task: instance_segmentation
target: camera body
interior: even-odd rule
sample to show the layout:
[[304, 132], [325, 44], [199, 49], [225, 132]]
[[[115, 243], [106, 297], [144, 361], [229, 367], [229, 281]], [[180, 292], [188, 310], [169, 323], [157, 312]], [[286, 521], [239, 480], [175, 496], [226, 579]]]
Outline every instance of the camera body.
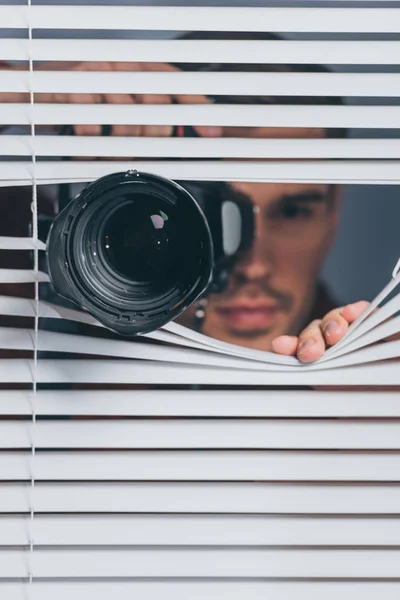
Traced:
[[131, 337], [158, 329], [181, 314], [196, 298], [205, 293], [218, 293], [225, 288], [238, 254], [252, 242], [252, 206], [224, 183], [175, 182], [155, 175], [132, 170], [105, 176], [87, 186], [61, 212], [51, 226], [47, 243], [47, 257], [50, 280], [57, 293], [85, 310], [110, 329], [122, 335]]

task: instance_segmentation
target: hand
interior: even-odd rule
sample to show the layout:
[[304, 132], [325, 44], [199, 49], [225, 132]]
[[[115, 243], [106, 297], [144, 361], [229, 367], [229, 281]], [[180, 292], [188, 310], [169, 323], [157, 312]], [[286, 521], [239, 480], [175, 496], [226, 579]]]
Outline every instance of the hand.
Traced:
[[301, 332], [299, 336], [288, 336], [286, 335], [275, 338], [272, 343], [273, 351], [279, 354], [290, 356], [296, 356], [302, 363], [310, 363], [319, 359], [328, 347], [337, 344], [344, 336], [347, 332], [350, 324], [354, 322], [366, 309], [369, 304], [365, 300], [331, 310], [322, 320], [316, 320], [312, 322]]
[[[200, 95], [137, 94], [45, 94], [39, 93], [35, 95], [35, 102], [56, 103], [65, 103], [94, 104], [104, 103], [115, 104], [170, 104], [174, 102], [182, 104], [209, 104], [210, 100], [206, 96]], [[45, 70], [93, 71], [156, 72], [175, 72], [180, 70], [175, 67], [164, 63], [101, 62], [83, 62], [79, 63], [50, 63], [42, 64], [38, 69]], [[124, 136], [168, 137], [172, 134], [173, 126], [153, 125], [112, 125], [111, 135]], [[101, 125], [74, 125], [74, 135], [97, 136], [101, 134]], [[220, 137], [222, 133], [222, 127], [195, 126], [194, 128], [199, 135], [206, 137]]]

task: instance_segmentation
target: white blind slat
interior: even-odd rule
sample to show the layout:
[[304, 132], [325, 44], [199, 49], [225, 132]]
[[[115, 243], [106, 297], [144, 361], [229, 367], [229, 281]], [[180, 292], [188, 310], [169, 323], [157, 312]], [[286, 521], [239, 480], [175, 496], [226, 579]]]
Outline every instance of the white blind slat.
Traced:
[[36, 448], [149, 448], [189, 448], [274, 449], [400, 449], [399, 422], [363, 422], [296, 420], [217, 420], [155, 420], [140, 420], [78, 421], [38, 421], [34, 426], [24, 421], [0, 422], [0, 448], [30, 448], [33, 439]]
[[0, 250], [30, 250], [36, 248], [43, 251], [46, 247], [44, 243], [39, 240], [33, 238], [11, 237], [4, 236], [0, 236]]
[[158, 483], [93, 483], [51, 484], [36, 482], [33, 491], [30, 484], [2, 484], [2, 493], [0, 497], [0, 513], [30, 513], [32, 507], [36, 514], [41, 512], [94, 513], [231, 513], [254, 513], [342, 515], [369, 515], [373, 514], [390, 515], [397, 514], [400, 500], [400, 485], [385, 485], [376, 483], [367, 485], [353, 484], [334, 485], [330, 484], [257, 483]]
[[171, 104], [167, 105], [135, 104], [128, 105], [124, 104], [36, 104], [31, 108], [29, 104], [7, 103], [0, 104], [0, 123], [6, 125], [29, 125], [32, 119], [37, 125], [62, 125], [66, 123], [78, 124], [169, 125], [206, 125], [286, 128], [296, 127], [315, 128], [327, 127], [386, 128], [400, 128], [400, 107], [387, 105], [383, 111], [381, 106], [321, 105], [227, 105], [219, 104], [203, 105]]
[[31, 415], [33, 406], [36, 415], [138, 416], [216, 417], [347, 417], [359, 418], [366, 417], [400, 417], [400, 392], [382, 392], [378, 394], [372, 391], [359, 392], [353, 391], [309, 391], [296, 390], [276, 391], [258, 391], [247, 389], [245, 403], [241, 390], [159, 390], [112, 391], [100, 390], [89, 391], [85, 390], [51, 391], [39, 390], [34, 394], [28, 391], [0, 391], [0, 415]]
[[[194, 582], [162, 580], [162, 581], [130, 582], [123, 581], [94, 583], [90, 582], [36, 582], [31, 588], [31, 600], [52, 600], [56, 597], [60, 600], [86, 600], [91, 597], [100, 600], [108, 600], [113, 597], [123, 600], [131, 600], [136, 597], [142, 600], [155, 600], [162, 597], [166, 600], [205, 600], [218, 600], [222, 597], [228, 597], [232, 600], [241, 600], [245, 597], [249, 600], [283, 600], [317, 600], [337, 600], [338, 596], [346, 598], [363, 598], [363, 600], [398, 600], [400, 586], [398, 582], [317, 582], [295, 582], [239, 581], [234, 582], [198, 580]], [[26, 596], [21, 584], [0, 584], [0, 589], [8, 600], [26, 600]]]
[[[322, 370], [355, 365], [362, 365], [369, 362], [392, 359], [398, 357], [400, 349], [400, 341], [385, 342], [372, 347], [368, 346], [368, 341], [359, 340], [355, 346], [363, 344], [367, 346], [349, 354], [333, 358], [327, 366], [322, 362], [306, 365], [301, 364], [295, 358], [292, 366], [290, 358], [277, 365], [277, 355], [268, 352], [263, 358], [253, 360], [245, 356], [229, 356], [229, 352], [221, 353], [216, 349], [199, 346], [200, 351], [193, 348], [154, 346], [145, 345], [132, 341], [107, 340], [101, 343], [98, 338], [52, 332], [40, 331], [35, 338], [33, 329], [0, 328], [0, 348], [7, 349], [34, 350], [35, 344], [39, 351], [71, 353], [154, 361], [211, 367], [235, 368], [262, 372], [266, 370], [304, 373], [311, 370]], [[379, 327], [376, 336], [372, 336], [371, 343], [381, 340], [385, 335], [389, 336], [399, 331], [399, 320], [394, 320]]]
[[364, 64], [368, 65], [377, 64], [400, 65], [400, 41], [330, 41], [324, 40], [312, 41], [274, 40], [264, 41], [242, 40], [151, 40], [123, 40], [115, 39], [109, 40], [81, 39], [77, 45], [76, 39], [45, 39], [33, 39], [31, 43], [27, 40], [0, 39], [0, 53], [4, 60], [27, 60], [30, 53], [33, 60], [38, 61], [116, 61], [186, 63], [200, 63], [307, 64]]
[[[140, 361], [118, 360], [108, 361], [100, 360], [71, 360], [65, 359], [61, 361], [55, 360], [41, 359], [37, 367], [37, 382], [42, 383], [74, 383], [153, 384], [156, 380], [158, 384], [187, 385], [197, 384], [212, 385], [245, 385], [249, 386], [262, 385], [288, 385], [288, 373], [284, 371], [262, 371], [239, 370], [222, 368], [214, 369], [185, 365], [180, 366], [172, 364], [167, 366], [163, 363]], [[377, 363], [351, 367], [343, 367], [340, 371], [340, 385], [345, 386], [361, 385], [366, 386], [400, 386], [400, 373], [395, 363]], [[290, 385], [295, 386], [325, 385], [338, 386], [338, 373], [336, 369], [327, 369], [323, 371], [310, 370], [290, 373]], [[33, 363], [27, 359], [7, 359], [6, 368], [0, 371], [0, 383], [31, 383]]]
[[[38, 515], [32, 525], [34, 537], [37, 545], [64, 546], [96, 545], [101, 546], [131, 545], [156, 546], [161, 545], [174, 546], [187, 545], [266, 546], [270, 545], [285, 546], [356, 546], [398, 546], [400, 537], [400, 519], [383, 517], [324, 517], [264, 515], [176, 515], [169, 514], [143, 515], [95, 515], [76, 516], [70, 515], [54, 516]], [[27, 545], [27, 517], [11, 517], [0, 517], [0, 544], [10, 546]]]
[[[36, 164], [37, 184], [84, 182], [90, 181], [114, 172], [132, 169], [153, 173], [176, 180], [248, 181], [285, 182], [283, 181], [317, 183], [378, 184], [396, 184], [400, 183], [399, 161], [291, 161], [258, 162], [254, 161], [160, 161], [133, 160], [125, 161], [41, 161]], [[6, 186], [31, 184], [33, 177], [32, 165], [28, 162], [10, 162], [6, 164], [0, 162], [0, 185]]]
[[[365, 579], [398, 577], [400, 570], [400, 550], [394, 550], [301, 550], [283, 549], [278, 552], [268, 549], [176, 549], [149, 549], [101, 550], [42, 550], [34, 552], [31, 558], [31, 565], [36, 577], [40, 578], [143, 577], [193, 577], [206, 578], [219, 577], [223, 578], [258, 577], [294, 578], [299, 577], [345, 578], [350, 576]], [[0, 577], [27, 577], [26, 555], [24, 551], [9, 552], [0, 550]]]
[[244, 91], [246, 95], [298, 96], [300, 88], [303, 96], [317, 96], [396, 97], [400, 96], [400, 73], [324, 73], [308, 72], [302, 73], [288, 72], [270, 73], [192, 72], [139, 72], [55, 71], [34, 71], [31, 79], [28, 71], [10, 71], [2, 71], [0, 82], [0, 92], [28, 92], [31, 83], [33, 93], [84, 93], [147, 94], [164, 94], [243, 95]]
[[33, 141], [28, 135], [1, 135], [0, 140], [0, 156], [30, 156], [33, 150], [36, 156], [63, 156], [136, 157], [140, 156], [165, 158], [243, 158], [314, 159], [318, 158], [337, 159], [400, 159], [400, 139], [294, 139], [198, 138], [165, 138], [119, 137], [108, 138], [95, 136], [36, 136]]
[[19, 481], [29, 480], [33, 471], [36, 481], [116, 481], [133, 480], [186, 481], [377, 481], [400, 481], [400, 454], [375, 454], [369, 449], [368, 454], [338, 454], [326, 452], [256, 451], [183, 451], [152, 451], [118, 452], [113, 451], [60, 453], [55, 452], [37, 453], [32, 467], [30, 455], [25, 452], [0, 454], [0, 480]]
[[0, 268], [0, 283], [28, 283], [37, 281], [41, 281], [45, 282], [49, 281], [48, 275], [42, 272], [35, 272], [34, 270], [14, 269], [8, 269]]
[[175, 31], [181, 30], [206, 31], [249, 31], [306, 32], [395, 33], [400, 31], [400, 12], [398, 8], [304, 8], [212, 7], [172, 7], [125, 6], [43, 6], [38, 5], [30, 7], [29, 13], [26, 6], [0, 6], [0, 19], [4, 28], [25, 28], [30, 21], [32, 28], [53, 29], [86, 29], [126, 30], [124, 29]]

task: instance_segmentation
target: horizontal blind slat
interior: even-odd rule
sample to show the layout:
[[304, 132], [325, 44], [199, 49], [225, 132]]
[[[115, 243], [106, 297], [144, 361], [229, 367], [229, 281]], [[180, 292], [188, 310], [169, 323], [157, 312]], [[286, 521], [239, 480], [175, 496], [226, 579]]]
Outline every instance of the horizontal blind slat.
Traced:
[[[366, 184], [400, 184], [399, 161], [277, 161], [271, 162], [245, 161], [160, 161], [130, 160], [132, 161], [38, 161], [36, 166], [37, 184], [74, 183], [91, 181], [107, 174], [132, 169], [153, 173], [172, 179], [179, 180], [243, 181], [290, 182]], [[16, 162], [0, 163], [0, 186], [24, 185], [31, 184], [33, 179], [33, 170], [31, 162]]]
[[107, 138], [95, 136], [51, 136], [47, 135], [37, 136], [33, 139], [26, 135], [1, 135], [0, 140], [0, 156], [31, 156], [32, 152], [37, 156], [129, 157], [186, 158], [223, 158], [308, 159], [400, 159], [400, 140], [396, 139], [260, 139], [234, 138], [164, 138], [118, 137]]
[[33, 475], [36, 481], [135, 481], [169, 480], [200, 481], [395, 481], [400, 482], [400, 454], [374, 454], [369, 450], [367, 454], [346, 453], [340, 454], [325, 452], [261, 451], [178, 451], [156, 450], [128, 452], [117, 452], [103, 449], [99, 452], [81, 452], [63, 453], [51, 451], [44, 453], [37, 452], [34, 461], [28, 452], [0, 453], [0, 481], [27, 481]]
[[173, 6], [173, 10], [168, 6], [147, 7], [105, 6], [31, 6], [29, 11], [25, 6], [0, 6], [0, 19], [3, 28], [26, 28], [29, 22], [33, 28], [52, 29], [112, 29], [159, 30], [227, 31], [328, 32], [367, 32], [394, 33], [400, 31], [400, 10], [396, 8], [290, 8], [222, 7], [183, 7]]
[[[205, 600], [219, 600], [224, 596], [234, 600], [243, 600], [244, 596], [248, 600], [282, 600], [283, 596], [287, 600], [335, 600], [339, 597], [348, 598], [363, 598], [363, 600], [398, 600], [400, 589], [400, 582], [313, 582], [223, 581], [165, 581], [128, 582], [124, 581], [112, 582], [83, 582], [77, 583], [67, 582], [36, 582], [30, 588], [30, 600], [54, 600], [55, 596], [59, 600], [86, 600], [94, 598], [98, 600], [108, 600], [113, 597], [123, 600], [131, 600], [135, 598], [142, 600], [156, 600], [161, 597], [166, 600]], [[26, 586], [22, 584], [0, 583], [0, 591], [9, 600], [26, 600]]]
[[33, 238], [11, 237], [4, 236], [0, 236], [0, 250], [29, 250], [37, 248], [39, 250], [44, 250], [46, 247], [44, 243], [39, 240]]
[[[144, 548], [146, 549], [106, 550], [35, 550], [30, 557], [30, 565], [36, 578], [63, 578], [152, 577], [164, 577], [168, 578], [181, 577], [200, 578], [227, 577], [236, 579], [245, 577], [298, 578], [343, 578], [350, 577], [366, 579], [400, 577], [400, 550], [296, 550], [282, 549], [278, 552], [266, 549], [180, 549], [174, 548], [162, 549]], [[22, 551], [9, 552], [0, 550], [0, 578], [26, 577], [26, 553]]]
[[33, 442], [37, 449], [46, 448], [66, 449], [71, 448], [144, 448], [178, 448], [238, 448], [271, 449], [275, 448], [316, 449], [400, 449], [400, 422], [357, 422], [347, 421], [270, 420], [204, 420], [200, 419], [186, 420], [140, 420], [80, 421], [37, 421], [33, 426], [26, 421], [0, 422], [0, 448], [30, 448]]
[[353, 65], [358, 64], [373, 65], [400, 65], [400, 41], [330, 41], [324, 40], [312, 41], [274, 40], [264, 41], [242, 40], [131, 40], [107, 39], [106, 45], [103, 40], [89, 39], [80, 39], [78, 45], [75, 39], [35, 39], [31, 41], [18, 39], [0, 39], [0, 54], [4, 60], [29, 60], [29, 54], [34, 61], [110, 61], [159, 62], [180, 63], [183, 57], [186, 63], [288, 64], [334, 64]]
[[35, 272], [34, 270], [14, 269], [8, 269], [0, 268], [0, 283], [26, 283], [38, 281], [43, 282], [48, 282], [49, 280], [48, 275], [42, 272]]
[[[289, 381], [287, 372], [270, 371], [266, 372], [234, 369], [188, 366], [171, 364], [167, 366], [163, 363], [128, 360], [71, 360], [65, 359], [61, 361], [55, 360], [43, 359], [38, 362], [35, 380], [39, 383], [73, 383], [154, 384], [155, 380], [160, 385], [164, 384], [245, 385], [250, 387], [257, 385], [288, 385], [288, 380], [292, 386], [305, 385], [338, 385], [338, 373], [336, 369], [329, 369], [322, 371], [291, 372]], [[340, 368], [340, 385], [345, 386], [400, 386], [400, 371], [396, 362], [382, 363]], [[24, 359], [7, 359], [0, 362], [0, 383], [31, 383], [33, 365], [32, 361]]]
[[[400, 534], [400, 518], [374, 517], [331, 517], [239, 515], [142, 515], [130, 515], [74, 516], [70, 515], [56, 516], [36, 515], [31, 530], [37, 546], [76, 546], [157, 545], [177, 546], [181, 545], [264, 546], [303, 546], [399, 546]], [[0, 520], [0, 545], [19, 546], [29, 544], [29, 528], [28, 517], [2, 516]]]
[[[334, 357], [331, 364], [320, 363], [308, 365], [303, 365], [296, 360], [291, 364], [288, 359], [280, 364], [275, 354], [268, 353], [253, 360], [245, 356], [230, 355], [200, 344], [197, 350], [195, 342], [193, 347], [187, 342], [188, 347], [181, 347], [179, 338], [171, 338], [172, 345], [166, 346], [142, 344], [140, 340], [107, 340], [102, 342], [96, 337], [82, 336], [49, 331], [40, 331], [36, 337], [33, 330], [4, 327], [0, 327], [0, 348], [16, 350], [33, 350], [36, 345], [38, 351], [71, 353], [72, 354], [140, 360], [145, 360], [196, 366], [234, 368], [261, 372], [268, 370], [279, 372], [306, 372], [346, 366], [361, 365], [382, 360], [397, 359], [400, 353], [400, 341], [389, 341], [373, 347], [365, 347], [352, 352], [350, 356]], [[392, 322], [385, 323], [372, 340], [371, 344], [391, 335], [399, 333], [400, 320], [394, 318]]]
[[2, 484], [2, 492], [0, 496], [0, 513], [30, 513], [32, 507], [35, 514], [43, 512], [94, 513], [231, 513], [322, 514], [399, 515], [400, 486], [396, 484], [334, 484], [316, 484], [234, 483], [152, 483], [62, 484], [49, 484], [37, 482], [33, 490], [30, 484]]
[[315, 96], [400, 97], [400, 73], [319, 73], [311, 72], [297, 73], [293, 72], [269, 73], [189, 72], [120, 72], [70, 71], [34, 71], [31, 79], [28, 71], [10, 71], [1, 72], [0, 92], [11, 92], [28, 93], [31, 84], [33, 93], [62, 93], [164, 94], [243, 95], [243, 89], [248, 96], [252, 95], [297, 96], [300, 88], [303, 96]]
[[321, 105], [298, 106], [294, 105], [230, 105], [226, 104], [194, 105], [175, 104], [165, 105], [139, 104], [52, 104], [40, 103], [33, 106], [26, 104], [0, 103], [0, 123], [6, 125], [29, 125], [32, 121], [37, 125], [94, 124], [177, 125], [211, 125], [286, 128], [295, 127], [316, 128], [329, 127], [382, 128], [400, 128], [400, 106], [385, 106], [383, 111], [381, 106]]
[[135, 390], [134, 394], [130, 391], [106, 390], [86, 391], [70, 390], [66, 391], [56, 390], [47, 391], [39, 390], [34, 394], [28, 391], [0, 391], [0, 415], [22, 415], [31, 416], [33, 408], [37, 416], [65, 415], [122, 416], [237, 417], [359, 417], [400, 417], [400, 392], [308, 391], [295, 390], [275, 391], [258, 391], [247, 389], [245, 399], [241, 390], [222, 391], [212, 390], [203, 391], [195, 390]]

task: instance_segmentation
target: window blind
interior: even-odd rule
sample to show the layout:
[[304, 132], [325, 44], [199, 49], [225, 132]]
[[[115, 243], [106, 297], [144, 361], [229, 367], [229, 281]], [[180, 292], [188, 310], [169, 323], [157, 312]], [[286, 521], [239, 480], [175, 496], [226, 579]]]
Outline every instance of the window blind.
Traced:
[[[316, 364], [300, 368], [294, 359], [282, 359], [228, 346], [174, 324], [132, 342], [110, 338], [91, 316], [53, 303], [46, 295], [48, 276], [41, 267], [45, 243], [39, 238], [40, 192], [60, 183], [84, 183], [114, 171], [136, 168], [174, 179], [245, 181], [399, 184], [399, 138], [385, 135], [400, 124], [400, 9], [397, 3], [337, 3], [333, 6], [253, 7], [42, 5], [30, 1], [25, 5], [0, 5], [0, 60], [6, 61], [0, 77], [0, 187], [18, 186], [20, 193], [10, 205], [15, 223], [32, 223], [18, 235], [11, 229], [0, 236], [0, 594], [6, 600], [95, 599], [216, 599], [220, 597], [281, 600], [352, 598], [398, 600], [400, 589], [400, 444], [399, 342], [383, 341], [399, 331], [399, 297], [379, 294], [365, 319], [358, 322], [346, 339]], [[273, 137], [185, 138], [135, 136], [59, 135], [59, 125], [267, 127], [276, 131]], [[176, 32], [279, 32], [278, 39], [163, 39]], [[128, 95], [182, 95], [180, 103], [127, 103]], [[238, 104], [200, 103], [198, 95], [238, 95]], [[119, 94], [118, 103], [88, 103], [86, 94]], [[298, 71], [262, 71], [260, 65], [298, 64]], [[364, 139], [340, 137], [343, 127], [364, 130]], [[199, 63], [224, 63], [227, 72], [206, 72]], [[348, 104], [319, 104], [318, 97], [349, 98]], [[400, 279], [396, 268], [386, 293], [395, 294]], [[163, 63], [186, 63], [185, 70], [162, 71]], [[262, 105], [239, 99], [245, 97], [271, 97], [271, 102]], [[229, 71], [229, 65], [254, 65], [253, 72]], [[312, 70], [320, 63], [332, 66], [330, 73]], [[297, 138], [287, 137], [288, 127], [303, 131]], [[320, 128], [329, 128], [329, 138], [313, 135]], [[64, 332], [66, 324], [78, 327], [78, 333]], [[118, 62], [119, 68], [101, 65], [100, 61]], [[86, 61], [82, 71], [74, 61]], [[130, 39], [120, 39], [122, 29]]]

